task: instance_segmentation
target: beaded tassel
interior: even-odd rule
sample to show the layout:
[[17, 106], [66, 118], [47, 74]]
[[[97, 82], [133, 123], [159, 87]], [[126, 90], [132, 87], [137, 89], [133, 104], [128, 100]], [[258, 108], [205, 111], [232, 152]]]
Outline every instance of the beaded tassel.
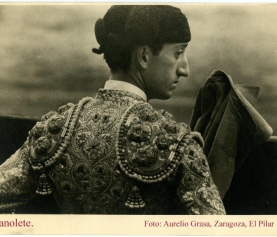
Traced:
[[134, 186], [131, 191], [125, 204], [125, 206], [129, 207], [130, 208], [141, 208], [145, 206], [145, 203], [142, 198], [140, 194], [140, 191], [138, 187], [136, 186]]
[[36, 192], [37, 194], [44, 195], [51, 194], [53, 190], [53, 188], [50, 182], [49, 183], [49, 178], [48, 178], [45, 173], [41, 174], [39, 178], [39, 182]]

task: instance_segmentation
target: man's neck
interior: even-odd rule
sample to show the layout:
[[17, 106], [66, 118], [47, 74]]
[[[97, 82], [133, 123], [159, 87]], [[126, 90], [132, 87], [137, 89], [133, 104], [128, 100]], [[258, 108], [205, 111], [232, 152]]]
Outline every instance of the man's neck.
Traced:
[[147, 95], [147, 92], [145, 88], [145, 85], [141, 76], [140, 73], [137, 73], [130, 70], [131, 71], [126, 72], [122, 70], [119, 70], [114, 73], [111, 73], [110, 78], [110, 80], [121, 81], [129, 83], [139, 88], [140, 89]]
[[[140, 79], [140, 75], [135, 75], [135, 73], [129, 72], [128, 73], [123, 71], [118, 71], [115, 73], [111, 73], [109, 80], [105, 85], [105, 88], [112, 89], [127, 91], [134, 93], [138, 95], [144, 99], [146, 102], [147, 100], [147, 93], [146, 95], [144, 88], [143, 90], [144, 85], [143, 81]], [[117, 83], [110, 83], [112, 82], [119, 82]]]

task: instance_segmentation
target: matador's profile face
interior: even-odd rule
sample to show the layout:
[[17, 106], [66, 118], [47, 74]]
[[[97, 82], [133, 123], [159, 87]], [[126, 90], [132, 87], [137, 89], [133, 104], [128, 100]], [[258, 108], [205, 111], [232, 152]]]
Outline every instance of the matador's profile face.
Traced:
[[144, 80], [146, 84], [146, 88], [147, 94], [148, 99], [168, 99], [171, 97], [173, 89], [176, 89], [180, 77], [188, 77], [189, 73], [189, 69], [188, 62], [186, 55], [186, 49], [189, 43], [171, 43], [169, 44], [165, 44], [161, 50], [158, 55], [150, 54], [148, 61], [147, 66], [144, 73]]

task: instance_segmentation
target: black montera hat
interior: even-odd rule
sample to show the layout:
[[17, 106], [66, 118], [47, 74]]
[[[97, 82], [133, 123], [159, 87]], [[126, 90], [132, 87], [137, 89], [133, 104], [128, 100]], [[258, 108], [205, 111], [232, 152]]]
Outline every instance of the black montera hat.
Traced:
[[110, 8], [105, 15], [103, 19], [98, 19], [95, 25], [95, 33], [97, 41], [100, 45], [99, 50], [93, 49], [101, 54], [105, 47], [114, 40], [123, 42], [130, 45], [137, 45], [139, 46], [146, 45], [150, 46], [157, 43], [176, 43], [189, 42], [191, 38], [190, 29], [186, 16], [177, 8], [166, 5], [117, 5]]

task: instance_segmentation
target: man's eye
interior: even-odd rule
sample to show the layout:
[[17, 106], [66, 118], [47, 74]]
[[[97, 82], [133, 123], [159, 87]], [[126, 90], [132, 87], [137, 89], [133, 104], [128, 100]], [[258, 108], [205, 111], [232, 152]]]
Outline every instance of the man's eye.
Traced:
[[183, 51], [185, 50], [180, 50], [176, 52], [176, 57], [178, 57], [185, 52]]

